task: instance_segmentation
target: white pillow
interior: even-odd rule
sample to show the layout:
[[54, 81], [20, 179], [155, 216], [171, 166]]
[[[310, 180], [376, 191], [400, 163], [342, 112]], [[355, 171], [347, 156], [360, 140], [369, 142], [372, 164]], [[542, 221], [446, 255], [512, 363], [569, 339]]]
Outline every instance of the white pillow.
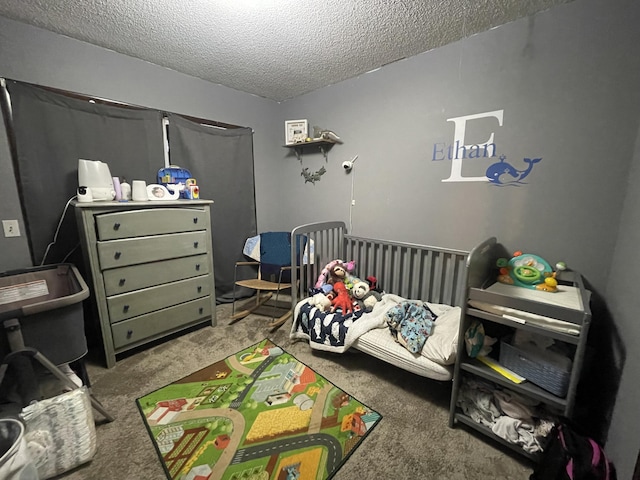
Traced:
[[438, 317], [434, 323], [432, 334], [428, 338], [421, 352], [422, 356], [436, 363], [444, 365], [449, 365], [454, 363], [456, 358], [461, 309], [460, 307], [453, 307], [449, 305], [427, 303], [428, 306]]

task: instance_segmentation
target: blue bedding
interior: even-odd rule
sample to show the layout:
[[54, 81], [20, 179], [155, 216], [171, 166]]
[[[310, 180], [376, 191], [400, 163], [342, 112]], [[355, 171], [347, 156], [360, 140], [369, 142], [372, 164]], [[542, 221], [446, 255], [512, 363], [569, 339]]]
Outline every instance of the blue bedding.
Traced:
[[323, 312], [315, 306], [309, 303], [305, 303], [300, 306], [299, 312], [296, 317], [300, 332], [309, 336], [309, 341], [333, 347], [344, 347], [348, 330], [365, 312], [361, 310], [343, 315], [342, 311], [338, 310], [332, 313]]

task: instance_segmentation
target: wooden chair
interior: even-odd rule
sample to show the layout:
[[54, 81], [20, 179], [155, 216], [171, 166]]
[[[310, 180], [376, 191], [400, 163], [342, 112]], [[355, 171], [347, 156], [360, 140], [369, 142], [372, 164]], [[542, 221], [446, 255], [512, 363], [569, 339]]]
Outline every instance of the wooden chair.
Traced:
[[[259, 313], [258, 309], [267, 303], [272, 298], [275, 291], [275, 298], [272, 306], [271, 322], [267, 325], [274, 330], [285, 323], [292, 314], [291, 305], [287, 303], [286, 311], [278, 316], [278, 312], [286, 308], [278, 304], [280, 292], [291, 289], [291, 237], [289, 232], [267, 232], [248, 238], [242, 253], [253, 260], [236, 262], [234, 273], [233, 302], [231, 324], [253, 313]], [[255, 302], [247, 304], [243, 310], [236, 312], [236, 287], [243, 287], [256, 291]], [[244, 267], [257, 267], [257, 278], [244, 279], [238, 280], [238, 270]]]

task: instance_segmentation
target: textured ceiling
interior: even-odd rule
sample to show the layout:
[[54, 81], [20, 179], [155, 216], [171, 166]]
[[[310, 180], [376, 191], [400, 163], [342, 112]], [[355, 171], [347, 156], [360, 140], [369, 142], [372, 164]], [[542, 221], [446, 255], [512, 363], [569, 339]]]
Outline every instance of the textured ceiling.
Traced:
[[491, 28], [573, 0], [0, 0], [0, 16], [36, 26], [238, 90], [278, 101], [285, 100], [352, 77]]

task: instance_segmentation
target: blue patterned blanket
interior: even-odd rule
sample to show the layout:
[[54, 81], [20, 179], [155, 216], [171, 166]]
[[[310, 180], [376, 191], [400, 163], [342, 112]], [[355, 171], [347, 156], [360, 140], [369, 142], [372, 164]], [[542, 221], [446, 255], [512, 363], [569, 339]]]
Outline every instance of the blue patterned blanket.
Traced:
[[388, 328], [386, 313], [391, 309], [408, 300], [393, 294], [384, 294], [381, 300], [375, 304], [371, 312], [358, 311], [344, 315], [339, 310], [333, 313], [324, 312], [310, 303], [308, 299], [300, 301], [295, 308], [290, 338], [307, 340], [312, 348], [320, 350], [342, 353], [348, 349], [358, 337], [375, 328]]

